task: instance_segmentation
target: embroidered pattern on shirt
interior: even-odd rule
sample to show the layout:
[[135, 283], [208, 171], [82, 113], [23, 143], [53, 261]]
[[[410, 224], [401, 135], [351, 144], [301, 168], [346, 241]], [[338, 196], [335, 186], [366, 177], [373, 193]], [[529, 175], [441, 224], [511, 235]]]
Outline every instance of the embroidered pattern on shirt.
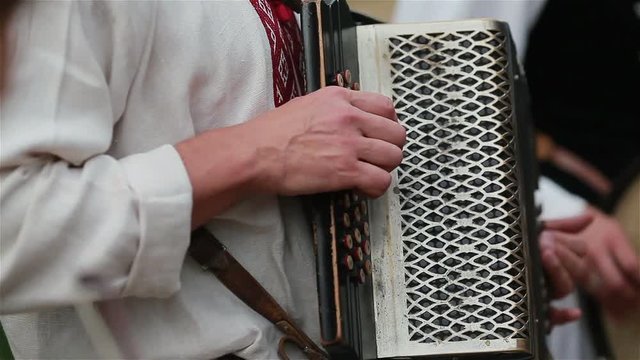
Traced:
[[275, 107], [279, 106], [298, 96], [303, 95], [303, 57], [300, 31], [292, 10], [288, 8], [281, 2], [277, 0], [250, 0], [264, 26], [266, 34], [270, 44], [273, 75], [273, 86]]

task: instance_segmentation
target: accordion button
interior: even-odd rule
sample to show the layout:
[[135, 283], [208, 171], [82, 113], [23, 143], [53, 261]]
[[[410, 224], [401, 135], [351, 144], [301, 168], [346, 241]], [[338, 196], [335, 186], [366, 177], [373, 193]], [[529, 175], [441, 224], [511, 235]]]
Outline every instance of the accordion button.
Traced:
[[360, 222], [362, 219], [361, 212], [359, 207], [356, 207], [354, 211], [354, 215], [356, 222]]
[[363, 231], [366, 238], [367, 236], [367, 239], [370, 235], [369, 224], [368, 222], [364, 222], [363, 225]]
[[357, 278], [358, 283], [363, 284], [366, 282], [366, 274], [363, 268], [358, 271]]
[[372, 272], [372, 264], [370, 260], [366, 260], [364, 263], [363, 268], [366, 274], [366, 275], [370, 275]]
[[353, 250], [353, 255], [354, 259], [356, 262], [360, 262], [364, 260], [364, 255], [361, 247], [356, 247], [354, 251]]
[[368, 207], [366, 201], [362, 201], [360, 204], [360, 210], [362, 215], [366, 217], [368, 213]]
[[344, 196], [344, 204], [343, 204], [345, 209], [347, 209], [351, 207], [351, 202], [350, 197], [348, 193], [345, 193]]
[[352, 256], [350, 255], [346, 255], [343, 259], [343, 264], [348, 271], [349, 271], [353, 270], [354, 266], [354, 262]]
[[344, 87], [345, 85], [345, 83], [343, 75], [341, 73], [337, 73], [339, 74], [336, 74], [334, 82], [336, 83], [334, 84], [340, 87]]
[[355, 240], [358, 245], [361, 244], [362, 240], [362, 236], [360, 230], [356, 228], [354, 232], [354, 236]]
[[364, 254], [368, 256], [371, 252], [370, 249], [370, 245], [369, 241], [366, 241], [366, 239], [363, 243], [362, 248], [364, 252]]
[[355, 91], [359, 91], [360, 89], [360, 84], [357, 82], [352, 84], [351, 89]]
[[351, 235], [345, 235], [342, 242], [344, 247], [349, 250], [351, 250], [353, 247], [353, 239]]
[[348, 213], [344, 212], [342, 217], [343, 225], [348, 228], [349, 227], [351, 226], [351, 220]]
[[348, 68], [344, 73], [344, 79], [347, 86], [348, 87], [350, 87], [352, 82], [352, 74], [350, 70]]

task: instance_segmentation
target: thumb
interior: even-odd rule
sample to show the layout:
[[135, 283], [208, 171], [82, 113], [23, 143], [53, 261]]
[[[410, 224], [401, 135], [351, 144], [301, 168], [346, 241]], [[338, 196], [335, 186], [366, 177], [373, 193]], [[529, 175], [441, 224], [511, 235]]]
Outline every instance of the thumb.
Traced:
[[544, 228], [547, 230], [555, 230], [565, 232], [574, 233], [582, 231], [586, 227], [593, 221], [594, 217], [593, 213], [585, 213], [578, 216], [573, 217], [554, 220], [546, 221], [544, 223]]
[[565, 308], [561, 309], [553, 307], [550, 307], [549, 319], [552, 326], [556, 326], [561, 325], [578, 320], [582, 315], [582, 311], [578, 308]]

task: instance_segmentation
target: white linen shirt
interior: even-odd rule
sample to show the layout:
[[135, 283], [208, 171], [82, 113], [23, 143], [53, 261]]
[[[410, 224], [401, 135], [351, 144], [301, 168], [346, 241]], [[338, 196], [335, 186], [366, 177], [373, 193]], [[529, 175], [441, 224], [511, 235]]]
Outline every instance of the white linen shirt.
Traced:
[[[273, 325], [247, 307], [185, 254], [189, 241], [193, 190], [182, 162], [173, 145], [208, 129], [242, 123], [274, 107], [270, 45], [258, 15], [248, 0], [228, 1], [113, 1], [46, 1], [22, 3], [10, 24], [9, 55], [9, 83], [0, 103], [1, 222], [0, 305], [1, 319], [16, 358], [75, 358], [90, 359], [98, 357], [71, 304], [106, 299], [101, 305], [119, 343], [130, 343], [137, 358], [211, 359], [233, 351], [243, 358], [275, 358], [278, 333]], [[216, 218], [207, 226], [314, 338], [318, 338], [315, 269], [310, 233], [298, 200], [264, 196], [241, 203]]]

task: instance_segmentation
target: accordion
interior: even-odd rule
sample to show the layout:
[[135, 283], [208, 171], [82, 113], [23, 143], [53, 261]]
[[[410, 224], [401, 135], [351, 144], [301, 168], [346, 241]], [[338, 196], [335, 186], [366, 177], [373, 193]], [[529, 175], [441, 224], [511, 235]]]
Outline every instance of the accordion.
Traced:
[[353, 17], [345, 1], [307, 0], [302, 4], [301, 19], [305, 52], [307, 91], [333, 85], [382, 93], [392, 98], [400, 121], [408, 131], [403, 162], [394, 173], [391, 188], [380, 199], [370, 200], [348, 191], [315, 196], [312, 200], [312, 219], [317, 258], [318, 292], [323, 346], [335, 359], [416, 358], [544, 359], [545, 289], [536, 242], [538, 228], [533, 193], [537, 183], [531, 124], [528, 115], [527, 85], [518, 64], [507, 24], [487, 19], [417, 24], [364, 24]]

